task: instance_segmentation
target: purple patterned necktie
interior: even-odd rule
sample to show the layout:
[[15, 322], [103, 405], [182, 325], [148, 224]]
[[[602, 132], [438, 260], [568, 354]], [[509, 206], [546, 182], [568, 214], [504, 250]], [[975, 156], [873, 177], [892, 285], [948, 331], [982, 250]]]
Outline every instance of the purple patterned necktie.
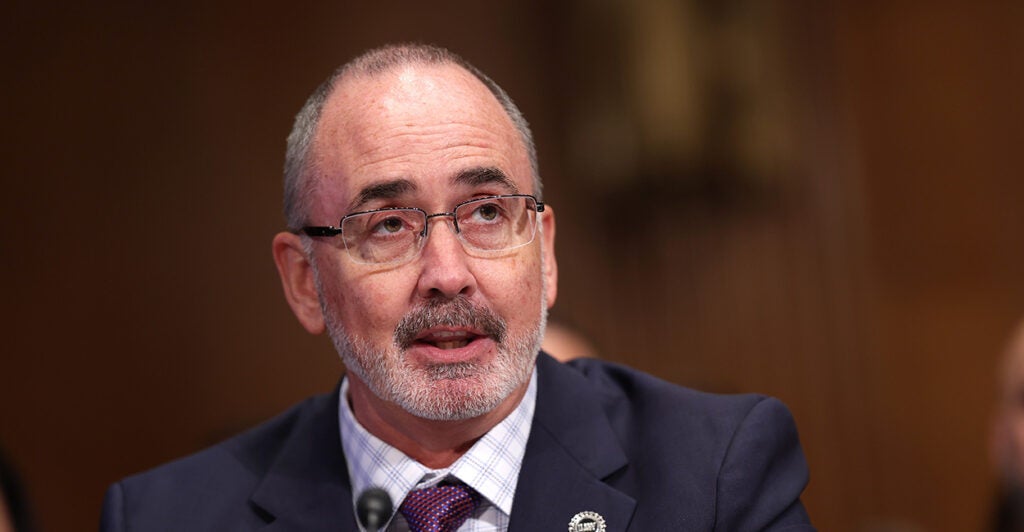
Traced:
[[470, 515], [474, 512], [481, 502], [481, 497], [476, 491], [461, 483], [443, 483], [436, 486], [412, 491], [406, 497], [399, 509], [409, 525], [411, 532], [455, 532]]

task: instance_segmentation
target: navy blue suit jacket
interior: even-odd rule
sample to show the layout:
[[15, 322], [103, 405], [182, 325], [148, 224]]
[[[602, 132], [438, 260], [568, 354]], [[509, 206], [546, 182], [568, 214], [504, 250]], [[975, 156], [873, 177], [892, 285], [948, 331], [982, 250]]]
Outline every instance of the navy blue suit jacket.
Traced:
[[[565, 530], [575, 514], [590, 510], [604, 517], [608, 532], [813, 530], [799, 498], [809, 478], [792, 417], [778, 400], [754, 395], [723, 396], [701, 393], [664, 382], [631, 369], [597, 360], [580, 360], [564, 365], [543, 354], [539, 357], [537, 406], [512, 508], [509, 530], [527, 532]], [[101, 526], [102, 531], [357, 531], [346, 464], [339, 439], [337, 392], [309, 399], [271, 421], [206, 450], [117, 483], [107, 491]]]

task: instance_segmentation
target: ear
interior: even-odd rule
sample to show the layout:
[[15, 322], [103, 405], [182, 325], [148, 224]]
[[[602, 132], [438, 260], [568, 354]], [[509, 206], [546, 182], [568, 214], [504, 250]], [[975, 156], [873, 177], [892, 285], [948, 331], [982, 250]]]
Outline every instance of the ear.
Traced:
[[544, 270], [541, 274], [545, 276], [547, 284], [547, 308], [551, 308], [555, 303], [557, 295], [557, 287], [558, 273], [557, 262], [555, 254], [555, 235], [556, 229], [555, 218], [555, 214], [551, 206], [545, 205], [545, 210], [541, 213], [542, 235], [541, 233], [542, 247], [542, 253], [544, 253]]
[[280, 276], [285, 297], [296, 317], [306, 330], [312, 334], [321, 334], [325, 329], [324, 320], [316, 287], [311, 259], [307, 255], [300, 237], [290, 232], [281, 232], [274, 236], [272, 247], [274, 259]]

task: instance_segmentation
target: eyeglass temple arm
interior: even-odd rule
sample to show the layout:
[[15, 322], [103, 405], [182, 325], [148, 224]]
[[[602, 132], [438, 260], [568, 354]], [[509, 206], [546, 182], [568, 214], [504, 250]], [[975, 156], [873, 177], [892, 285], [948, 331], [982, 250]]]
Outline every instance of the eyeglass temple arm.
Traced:
[[332, 237], [342, 233], [341, 229], [330, 226], [306, 226], [301, 229], [302, 232], [311, 237]]

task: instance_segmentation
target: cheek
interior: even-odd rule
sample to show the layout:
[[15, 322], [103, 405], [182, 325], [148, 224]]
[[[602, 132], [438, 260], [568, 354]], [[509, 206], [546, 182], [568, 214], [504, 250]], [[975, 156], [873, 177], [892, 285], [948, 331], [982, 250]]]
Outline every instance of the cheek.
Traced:
[[409, 289], [402, 290], [402, 278], [394, 275], [377, 275], [354, 272], [339, 271], [335, 282], [324, 284], [324, 292], [341, 318], [348, 333], [360, 338], [376, 343], [386, 342], [392, 335], [398, 322], [408, 309], [408, 299], [401, 294], [409, 294]]
[[478, 275], [478, 285], [488, 301], [500, 315], [510, 322], [520, 326], [527, 325], [532, 326], [536, 320], [541, 306], [541, 290], [542, 286], [539, 257], [528, 257], [517, 258], [491, 265]]

